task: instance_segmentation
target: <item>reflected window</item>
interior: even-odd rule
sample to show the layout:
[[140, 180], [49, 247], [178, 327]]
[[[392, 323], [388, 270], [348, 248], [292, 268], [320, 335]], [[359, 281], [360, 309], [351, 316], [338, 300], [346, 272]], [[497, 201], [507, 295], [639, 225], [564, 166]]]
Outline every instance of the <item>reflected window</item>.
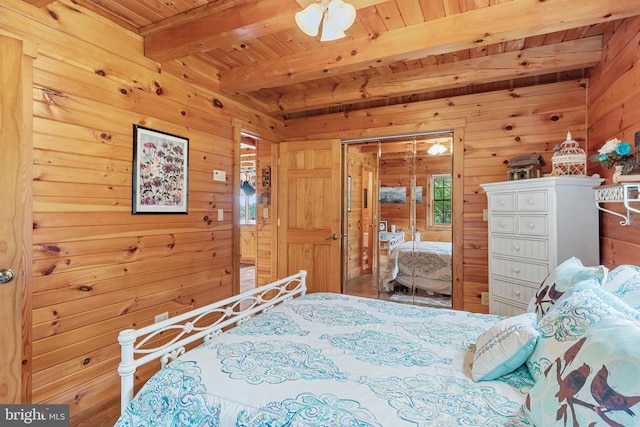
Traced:
[[240, 223], [245, 224], [251, 224], [256, 222], [256, 198], [255, 194], [250, 196], [245, 194], [241, 191], [239, 203], [240, 217]]
[[451, 226], [451, 197], [452, 193], [451, 188], [451, 174], [444, 174], [442, 175], [434, 175], [431, 177], [432, 199], [432, 216], [431, 214], [432, 225], [436, 225]]

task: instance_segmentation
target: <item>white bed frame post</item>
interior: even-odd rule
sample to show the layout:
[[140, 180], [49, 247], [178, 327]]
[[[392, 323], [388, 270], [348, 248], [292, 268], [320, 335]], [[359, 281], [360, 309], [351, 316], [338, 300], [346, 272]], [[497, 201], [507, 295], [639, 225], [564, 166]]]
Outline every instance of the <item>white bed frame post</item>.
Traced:
[[121, 361], [118, 367], [118, 372], [121, 377], [121, 411], [124, 411], [128, 404], [133, 399], [134, 387], [134, 375], [136, 370], [136, 366], [134, 356], [134, 344], [136, 339], [135, 330], [131, 329], [127, 329], [120, 332], [118, 337], [118, 341], [121, 347]]
[[[306, 271], [301, 269], [298, 273], [262, 286], [157, 323], [138, 329], [127, 329], [120, 332], [118, 339], [121, 349], [121, 360], [118, 366], [118, 372], [121, 377], [121, 412], [124, 412], [134, 396], [134, 375], [138, 367], [160, 358], [162, 367], [185, 352], [186, 346], [199, 340], [206, 342], [212, 339], [226, 328], [236, 325], [282, 302], [306, 293]], [[151, 347], [146, 344], [165, 331], [171, 331], [173, 338], [158, 347]], [[211, 322], [211, 315], [216, 319]]]

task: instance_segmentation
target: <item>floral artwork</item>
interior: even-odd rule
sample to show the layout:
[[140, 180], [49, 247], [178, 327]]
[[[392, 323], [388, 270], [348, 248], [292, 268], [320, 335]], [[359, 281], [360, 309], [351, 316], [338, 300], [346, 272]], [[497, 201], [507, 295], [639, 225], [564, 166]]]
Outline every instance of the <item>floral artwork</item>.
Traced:
[[134, 143], [133, 200], [132, 213], [187, 213], [188, 153], [188, 139], [162, 132], [152, 130], [134, 124]]

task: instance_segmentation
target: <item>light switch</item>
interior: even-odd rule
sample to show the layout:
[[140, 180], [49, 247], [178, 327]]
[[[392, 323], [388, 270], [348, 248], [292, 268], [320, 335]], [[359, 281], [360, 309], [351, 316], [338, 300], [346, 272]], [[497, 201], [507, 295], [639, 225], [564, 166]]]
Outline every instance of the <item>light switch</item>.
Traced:
[[263, 218], [265, 219], [269, 217], [269, 209], [267, 208], [263, 208]]
[[224, 210], [222, 209], [218, 209], [218, 221], [223, 221], [224, 219]]
[[214, 170], [213, 173], [213, 179], [214, 181], [225, 182], [226, 180], [226, 172], [224, 171], [218, 170]]

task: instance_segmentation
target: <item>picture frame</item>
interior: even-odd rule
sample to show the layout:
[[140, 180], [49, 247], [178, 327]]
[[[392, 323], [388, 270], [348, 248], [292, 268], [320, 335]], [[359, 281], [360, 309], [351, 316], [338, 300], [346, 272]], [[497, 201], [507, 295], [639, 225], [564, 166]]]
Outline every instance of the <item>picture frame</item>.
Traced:
[[381, 187], [379, 197], [380, 203], [385, 204], [402, 204], [406, 203], [407, 191], [406, 187]]
[[134, 124], [133, 129], [133, 170], [132, 193], [132, 214], [188, 214], [188, 208], [189, 143], [189, 139], [180, 136]]
[[379, 226], [379, 232], [386, 232], [387, 230], [387, 221], [380, 221]]

